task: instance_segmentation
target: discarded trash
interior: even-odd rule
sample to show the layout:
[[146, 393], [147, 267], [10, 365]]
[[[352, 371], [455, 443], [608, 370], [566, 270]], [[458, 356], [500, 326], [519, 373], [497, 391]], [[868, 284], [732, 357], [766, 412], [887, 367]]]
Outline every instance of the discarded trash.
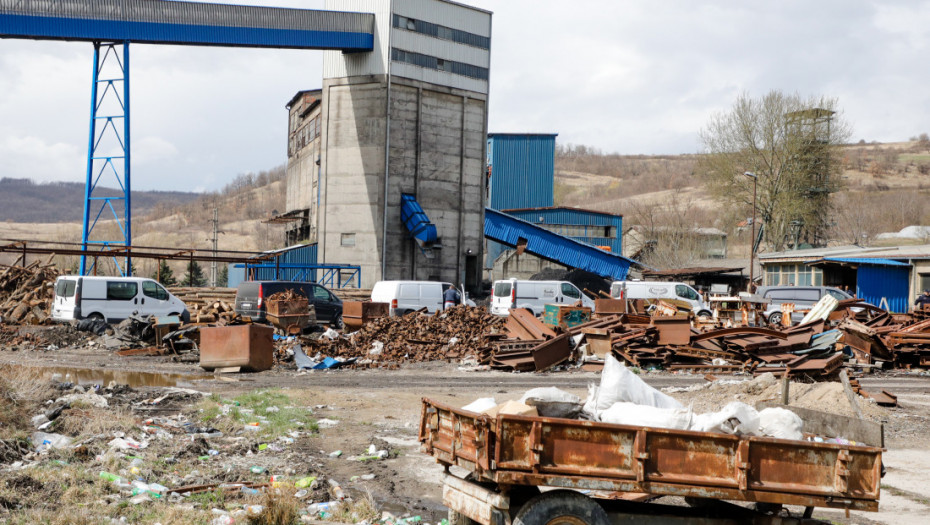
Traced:
[[329, 457], [334, 458], [340, 457], [343, 453], [341, 450], [336, 450], [338, 451], [334, 451], [329, 454]]
[[331, 493], [336, 499], [341, 501], [346, 499], [345, 495], [341, 488], [340, 484], [334, 479], [330, 478], [327, 481], [331, 488]]
[[261, 474], [265, 472], [265, 468], [264, 468], [260, 466], [253, 466], [249, 468], [250, 472], [251, 472], [255, 474]]
[[317, 419], [317, 426], [320, 428], [329, 428], [337, 425], [339, 421], [332, 419], [327, 418]]
[[69, 437], [59, 434], [52, 434], [41, 432], [34, 432], [31, 436], [31, 441], [37, 452], [41, 452], [50, 449], [61, 449], [70, 446], [73, 440]]
[[298, 480], [295, 484], [295, 488], [312, 488], [316, 483], [317, 478], [312, 476], [310, 477], [305, 477]]

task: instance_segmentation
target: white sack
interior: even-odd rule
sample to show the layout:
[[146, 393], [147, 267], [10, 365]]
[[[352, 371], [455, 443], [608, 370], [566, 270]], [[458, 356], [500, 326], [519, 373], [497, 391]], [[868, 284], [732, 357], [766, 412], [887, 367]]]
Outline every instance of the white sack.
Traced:
[[600, 421], [608, 423], [658, 428], [664, 428], [686, 430], [690, 427], [692, 416], [690, 409], [659, 408], [620, 401], [600, 413]]
[[581, 415], [583, 419], [587, 419], [593, 421], [599, 421], [599, 413], [596, 407], [598, 399], [599, 387], [593, 384], [589, 384], [588, 389], [588, 395], [583, 405]]
[[474, 412], [479, 414], [497, 406], [497, 404], [494, 398], [480, 398], [465, 406], [461, 408], [464, 410]]
[[719, 432], [738, 435], [753, 434], [757, 433], [760, 423], [759, 414], [753, 407], [741, 402], [731, 402], [722, 409], [716, 412], [695, 415], [692, 420], [690, 429], [695, 431], [714, 432]]
[[802, 434], [803, 420], [793, 412], [783, 408], [774, 407], [764, 409], [759, 413], [760, 423], [759, 432], [763, 435], [783, 439], [800, 440], [803, 438]]
[[625, 402], [660, 408], [682, 409], [683, 405], [673, 398], [648, 385], [640, 378], [617, 360], [609, 352], [606, 357], [596, 402], [593, 408], [598, 412], [605, 410], [619, 402]]
[[582, 408], [582, 403], [579, 397], [555, 387], [542, 387], [532, 389], [528, 391], [521, 397], [520, 402], [524, 403], [530, 406], [535, 406], [540, 416], [547, 417], [566, 418], [575, 419]]

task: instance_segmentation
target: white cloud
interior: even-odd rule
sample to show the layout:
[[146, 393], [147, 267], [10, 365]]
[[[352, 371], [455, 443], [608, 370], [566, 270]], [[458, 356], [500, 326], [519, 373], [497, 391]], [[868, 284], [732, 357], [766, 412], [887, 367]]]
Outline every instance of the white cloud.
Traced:
[[[930, 41], [930, 6], [927, 2], [850, 0], [760, 2], [613, 0], [461, 0], [494, 12], [489, 127], [492, 132], [559, 132], [559, 140], [624, 153], [692, 153], [700, 148], [697, 134], [714, 112], [728, 109], [741, 90], [758, 96], [774, 88], [806, 95], [836, 96], [855, 129], [854, 139], [893, 141], [930, 130], [930, 73], [923, 66]], [[264, 50], [132, 45], [133, 188], [171, 189], [218, 188], [239, 173], [268, 169], [286, 161], [286, 103], [296, 91], [321, 86], [322, 53], [315, 51]], [[0, 176], [27, 176], [49, 180], [83, 180], [87, 138], [92, 50], [91, 44], [0, 40], [0, 153], [13, 156], [13, 162], [0, 163]], [[235, 0], [231, 3], [320, 8], [323, 0]]]

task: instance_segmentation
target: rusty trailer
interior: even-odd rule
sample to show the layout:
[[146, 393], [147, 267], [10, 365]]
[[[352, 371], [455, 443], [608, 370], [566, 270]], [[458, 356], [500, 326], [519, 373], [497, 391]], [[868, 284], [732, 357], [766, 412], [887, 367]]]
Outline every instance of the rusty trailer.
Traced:
[[[881, 448], [756, 437], [740, 437], [726, 434], [619, 425], [580, 420], [502, 415], [492, 418], [423, 398], [419, 437], [423, 450], [447, 468], [443, 502], [452, 510], [485, 525], [510, 523], [521, 512], [507, 496], [526, 493], [530, 488], [545, 502], [555, 497], [541, 498], [538, 487], [556, 488], [575, 501], [579, 490], [590, 494], [593, 498], [624, 499], [665, 496], [750, 502], [768, 506], [791, 505], [807, 507], [806, 518], [814, 507], [869, 511], [878, 511], [881, 471]], [[447, 474], [451, 465], [469, 470], [471, 483]]]

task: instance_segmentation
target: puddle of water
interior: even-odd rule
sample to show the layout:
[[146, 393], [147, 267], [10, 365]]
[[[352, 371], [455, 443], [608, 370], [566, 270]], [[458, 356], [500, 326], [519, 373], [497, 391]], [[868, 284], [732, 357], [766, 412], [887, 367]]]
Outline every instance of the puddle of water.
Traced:
[[70, 367], [60, 367], [56, 366], [48, 367], [13, 365], [1, 365], [0, 370], [9, 369], [22, 369], [36, 374], [43, 379], [49, 379], [55, 374], [60, 374], [63, 381], [84, 385], [92, 384], [107, 385], [114, 381], [119, 384], [125, 384], [131, 387], [193, 387], [195, 381], [213, 379], [213, 375], [205, 374], [176, 374], [100, 369], [89, 369]]

